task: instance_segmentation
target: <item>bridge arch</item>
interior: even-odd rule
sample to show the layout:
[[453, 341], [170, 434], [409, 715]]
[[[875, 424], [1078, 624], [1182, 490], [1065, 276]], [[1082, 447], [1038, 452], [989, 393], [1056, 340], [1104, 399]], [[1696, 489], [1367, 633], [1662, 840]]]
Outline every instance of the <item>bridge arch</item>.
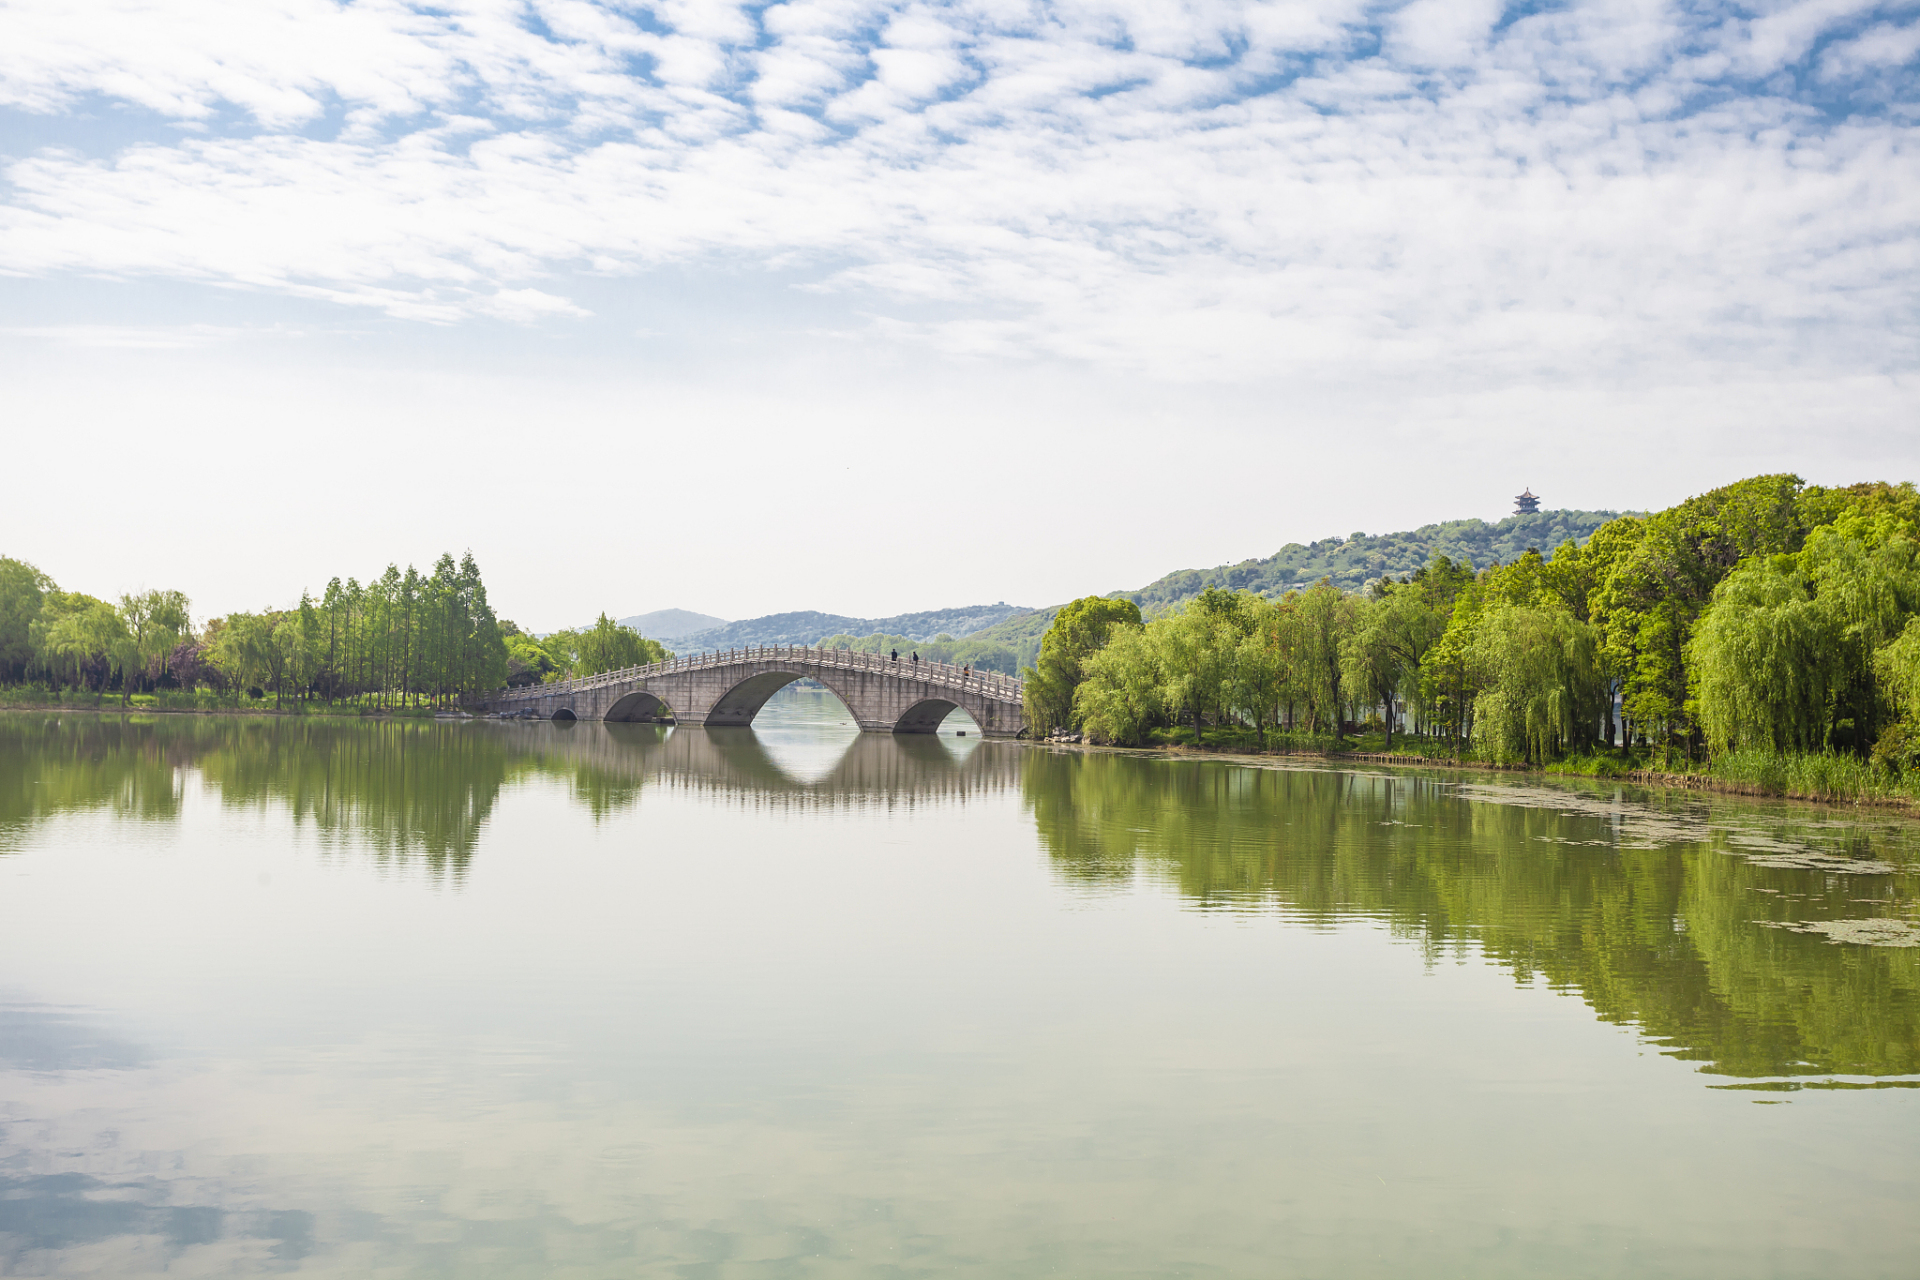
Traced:
[[555, 722], [575, 722], [577, 717], [574, 711], [567, 707], [560, 707], [553, 712], [550, 719]]
[[647, 690], [639, 689], [623, 695], [609, 707], [604, 717], [608, 722], [655, 722], [675, 719], [674, 711], [665, 701]]
[[857, 719], [854, 712], [855, 700], [833, 680], [820, 671], [800, 671], [774, 670], [757, 673], [735, 683], [718, 697], [707, 712], [705, 723], [709, 725], [734, 726], [748, 726], [768, 700], [781, 689], [801, 679], [814, 679], [826, 687], [847, 710], [849, 719]]
[[930, 696], [912, 705], [903, 712], [893, 727], [893, 732], [900, 734], [934, 734], [949, 715], [956, 710], [965, 711], [970, 719], [977, 721], [972, 712], [962, 704], [942, 697]]

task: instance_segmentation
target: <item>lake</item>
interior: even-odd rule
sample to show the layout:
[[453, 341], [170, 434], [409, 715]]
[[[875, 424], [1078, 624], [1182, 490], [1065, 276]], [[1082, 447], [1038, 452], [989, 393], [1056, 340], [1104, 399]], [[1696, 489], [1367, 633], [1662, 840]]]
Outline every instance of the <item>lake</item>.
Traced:
[[1920, 834], [1887, 816], [1528, 777], [1082, 752], [958, 736], [860, 735], [828, 695], [789, 690], [750, 728], [0, 714], [0, 1275], [538, 1277], [1908, 1277], [1920, 1270]]

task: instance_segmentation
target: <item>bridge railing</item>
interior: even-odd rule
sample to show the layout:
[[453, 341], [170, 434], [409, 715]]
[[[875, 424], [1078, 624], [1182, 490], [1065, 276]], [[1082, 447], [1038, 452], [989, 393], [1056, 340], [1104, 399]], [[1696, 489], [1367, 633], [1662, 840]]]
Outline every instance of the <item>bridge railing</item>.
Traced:
[[690, 671], [706, 670], [748, 662], [782, 660], [838, 669], [871, 671], [977, 693], [998, 699], [1017, 701], [1023, 699], [1024, 681], [996, 672], [975, 670], [955, 664], [897, 658], [860, 651], [796, 645], [742, 646], [673, 658], [661, 662], [625, 668], [589, 676], [497, 691], [480, 700], [492, 703], [523, 700], [599, 688], [628, 681]]

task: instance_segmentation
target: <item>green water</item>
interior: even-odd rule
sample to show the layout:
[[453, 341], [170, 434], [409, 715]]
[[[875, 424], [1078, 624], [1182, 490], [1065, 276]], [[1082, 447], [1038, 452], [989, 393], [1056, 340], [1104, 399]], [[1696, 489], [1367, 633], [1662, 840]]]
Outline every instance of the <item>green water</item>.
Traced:
[[0, 1274], [122, 1276], [774, 1277], [778, 1276], [1905, 1277], [1920, 1271], [1920, 949], [1916, 828], [1881, 817], [1560, 782], [1082, 754], [967, 737], [860, 736], [829, 697], [789, 692], [750, 731], [602, 725], [313, 723], [177, 717], [0, 715]]

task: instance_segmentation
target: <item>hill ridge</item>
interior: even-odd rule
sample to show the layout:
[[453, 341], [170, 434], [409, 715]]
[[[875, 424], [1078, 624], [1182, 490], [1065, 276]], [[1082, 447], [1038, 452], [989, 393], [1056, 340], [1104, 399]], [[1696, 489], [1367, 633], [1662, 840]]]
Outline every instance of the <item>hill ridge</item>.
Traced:
[[[1281, 595], [1327, 578], [1344, 591], [1360, 591], [1383, 576], [1404, 577], [1430, 562], [1436, 553], [1483, 568], [1517, 558], [1532, 546], [1549, 555], [1568, 539], [1582, 544], [1596, 529], [1624, 512], [1561, 509], [1509, 516], [1493, 524], [1474, 518], [1429, 524], [1413, 530], [1377, 535], [1360, 532], [1317, 540], [1310, 544], [1288, 543], [1272, 555], [1202, 570], [1186, 569], [1170, 572], [1139, 589], [1105, 592], [1110, 597], [1131, 599], [1146, 612], [1175, 605], [1211, 586], [1250, 590], [1265, 595]], [[964, 637], [1007, 645], [1015, 650], [1024, 666], [1037, 656], [1039, 641], [1061, 604], [1008, 618]]]
[[676, 648], [687, 652], [752, 644], [812, 644], [825, 637], [843, 634], [862, 638], [877, 633], [899, 635], [922, 642], [944, 633], [959, 637], [988, 628], [1008, 618], [1032, 612], [1027, 606], [1012, 606], [1003, 601], [990, 605], [974, 605], [904, 614], [886, 618], [868, 619], [810, 611], [794, 611], [738, 621], [679, 638]]

